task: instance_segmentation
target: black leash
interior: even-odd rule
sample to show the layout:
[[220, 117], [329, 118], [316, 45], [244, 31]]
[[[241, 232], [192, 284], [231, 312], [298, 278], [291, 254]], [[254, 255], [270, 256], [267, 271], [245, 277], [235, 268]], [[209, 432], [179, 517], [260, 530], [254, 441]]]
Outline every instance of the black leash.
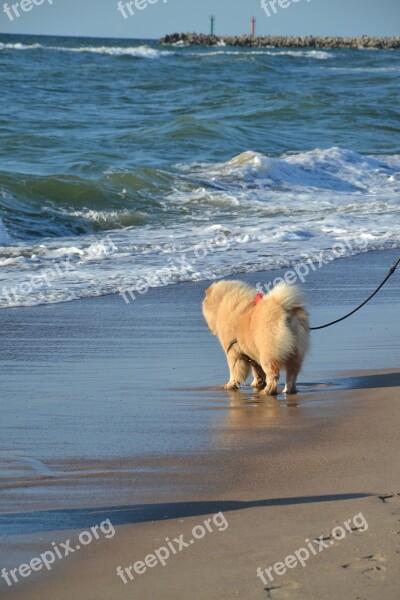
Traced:
[[[390, 269], [388, 273], [382, 282], [370, 296], [363, 302], [353, 310], [344, 316], [340, 318], [321, 326], [313, 327], [310, 328], [309, 331], [313, 331], [323, 329], [340, 322], [346, 319], [357, 312], [359, 310], [373, 298], [379, 291], [396, 270], [400, 263], [400, 256], [395, 262]], [[234, 338], [229, 345], [226, 352], [227, 352], [227, 355], [234, 345], [238, 343], [237, 338]], [[256, 362], [246, 355], [242, 353], [241, 356], [249, 362]]]
[[359, 310], [373, 298], [383, 286], [395, 271], [400, 263], [400, 256], [397, 261], [393, 264], [385, 278], [376, 290], [361, 304], [353, 310], [344, 316], [338, 319], [324, 325], [316, 327], [311, 327], [309, 331], [313, 331], [325, 328], [340, 322], [346, 319], [355, 313]]

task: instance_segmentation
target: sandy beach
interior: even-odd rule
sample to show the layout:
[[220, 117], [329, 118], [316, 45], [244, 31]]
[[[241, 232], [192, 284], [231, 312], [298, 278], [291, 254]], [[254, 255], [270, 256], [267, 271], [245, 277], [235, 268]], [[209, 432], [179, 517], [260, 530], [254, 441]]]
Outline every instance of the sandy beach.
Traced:
[[[9, 575], [0, 580], [2, 597], [20, 599], [64, 598], [219, 599], [294, 598], [299, 600], [397, 598], [400, 557], [399, 374], [398, 368], [400, 331], [397, 306], [400, 284], [397, 272], [381, 292], [368, 306], [347, 321], [312, 335], [312, 348], [299, 381], [298, 396], [263, 398], [246, 386], [239, 392], [223, 392], [218, 387], [227, 377], [224, 355], [204, 324], [199, 306], [207, 283], [186, 283], [153, 290], [128, 305], [117, 295], [33, 308], [5, 309], [0, 312], [3, 338], [1, 376], [1, 504], [0, 527], [1, 566]], [[309, 275], [302, 286], [308, 297], [312, 325], [318, 325], [341, 315], [364, 299], [382, 279], [397, 256], [395, 251], [366, 253], [334, 262]], [[57, 547], [61, 555], [50, 566], [12, 579], [10, 571]], [[263, 284], [282, 274], [283, 270], [243, 275], [248, 282]], [[311, 555], [301, 563], [290, 559], [301, 547]], [[154, 552], [163, 547], [170, 553], [163, 565]], [[74, 551], [62, 552], [68, 538]], [[126, 583], [116, 571], [121, 566]]]

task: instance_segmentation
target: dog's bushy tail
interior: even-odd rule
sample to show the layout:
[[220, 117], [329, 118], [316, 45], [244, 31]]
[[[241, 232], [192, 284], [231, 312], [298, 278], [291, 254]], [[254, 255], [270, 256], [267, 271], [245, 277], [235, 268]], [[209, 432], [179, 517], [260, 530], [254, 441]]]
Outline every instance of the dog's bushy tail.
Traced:
[[288, 313], [299, 308], [305, 309], [305, 300], [301, 290], [297, 286], [284, 282], [280, 282], [263, 298], [267, 299], [271, 299], [280, 304]]
[[305, 307], [305, 299], [300, 289], [297, 286], [284, 282], [278, 284], [265, 296], [263, 301], [270, 302], [277, 305], [283, 309], [286, 317], [281, 320], [280, 325], [277, 329], [277, 338], [275, 341], [277, 345], [277, 356], [280, 360], [284, 360], [293, 353], [298, 354], [300, 358], [304, 357], [309, 345], [309, 320], [307, 311]]

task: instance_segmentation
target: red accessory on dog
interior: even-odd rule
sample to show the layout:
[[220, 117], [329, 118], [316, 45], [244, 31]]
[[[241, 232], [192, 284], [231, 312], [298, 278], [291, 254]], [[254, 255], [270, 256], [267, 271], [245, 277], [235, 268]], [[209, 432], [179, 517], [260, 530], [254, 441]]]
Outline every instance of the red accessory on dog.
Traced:
[[254, 304], [257, 305], [259, 301], [261, 301], [263, 298], [264, 297], [262, 293], [258, 293], [254, 301]]

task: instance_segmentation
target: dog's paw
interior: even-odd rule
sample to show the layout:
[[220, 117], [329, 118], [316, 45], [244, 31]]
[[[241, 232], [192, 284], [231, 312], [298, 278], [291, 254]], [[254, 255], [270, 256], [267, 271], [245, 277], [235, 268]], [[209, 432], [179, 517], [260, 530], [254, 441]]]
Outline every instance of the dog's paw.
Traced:
[[272, 387], [267, 385], [264, 389], [262, 389], [260, 393], [263, 395], [273, 396], [277, 396], [278, 392], [278, 390], [276, 386]]
[[297, 388], [295, 387], [288, 388], [286, 385], [283, 390], [283, 393], [286, 394], [297, 394]]
[[253, 380], [250, 386], [257, 389], [261, 389], [265, 387], [266, 383], [266, 381], [260, 380]]
[[228, 383], [222, 386], [221, 385], [221, 389], [226, 390], [238, 390], [239, 388], [239, 384], [230, 382], [229, 382]]

